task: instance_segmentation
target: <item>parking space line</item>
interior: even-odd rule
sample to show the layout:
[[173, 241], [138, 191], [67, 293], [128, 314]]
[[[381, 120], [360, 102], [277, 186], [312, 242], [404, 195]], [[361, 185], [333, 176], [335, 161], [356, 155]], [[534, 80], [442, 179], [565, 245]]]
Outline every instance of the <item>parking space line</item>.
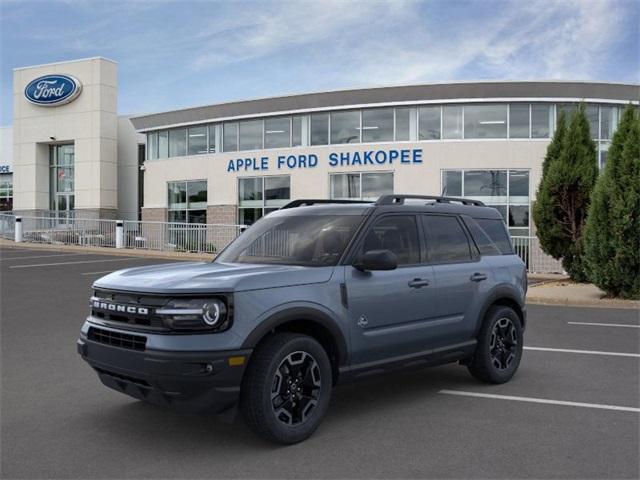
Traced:
[[10, 266], [9, 269], [24, 268], [31, 268], [49, 266], [69, 265], [78, 264], [94, 263], [111, 262], [123, 261], [142, 260], [146, 260], [145, 258], [127, 257], [121, 257], [123, 258], [113, 259], [90, 260], [78, 261], [65, 262], [53, 263], [40, 264], [26, 265], [22, 265]]
[[109, 270], [108, 271], [104, 271], [90, 272], [86, 272], [80, 274], [82, 275], [92, 275], [96, 274], [111, 273], [115, 271], [113, 270]]
[[8, 257], [0, 258], [0, 261], [11, 260], [29, 259], [40, 258], [55, 257], [72, 256], [76, 256], [87, 255], [87, 253], [69, 253], [65, 254], [60, 254], [40, 255], [30, 256], [12, 257]]
[[640, 325], [622, 324], [597, 323], [593, 322], [566, 322], [570, 325], [577, 325], [598, 326], [617, 327], [626, 328], [640, 328]]
[[601, 351], [582, 350], [568, 349], [547, 348], [539, 347], [526, 347], [525, 345], [524, 350], [541, 351], [555, 352], [562, 353], [567, 353], [586, 354], [595, 355], [616, 356], [627, 357], [640, 358], [640, 354], [632, 353], [609, 352]]
[[514, 396], [473, 392], [452, 390], [442, 389], [438, 393], [442, 394], [493, 399], [506, 400], [534, 403], [557, 405], [588, 408], [631, 412], [636, 413], [640, 413], [640, 408], [601, 404], [565, 401], [530, 397]]

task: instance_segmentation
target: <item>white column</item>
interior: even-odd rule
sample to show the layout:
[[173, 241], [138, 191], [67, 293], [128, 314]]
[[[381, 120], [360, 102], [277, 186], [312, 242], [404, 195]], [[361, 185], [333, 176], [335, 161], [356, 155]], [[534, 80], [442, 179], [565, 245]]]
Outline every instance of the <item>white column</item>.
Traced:
[[116, 225], [116, 248], [124, 248], [124, 224], [122, 220], [117, 220]]
[[15, 242], [18, 243], [22, 242], [23, 238], [22, 217], [18, 216], [15, 219]]

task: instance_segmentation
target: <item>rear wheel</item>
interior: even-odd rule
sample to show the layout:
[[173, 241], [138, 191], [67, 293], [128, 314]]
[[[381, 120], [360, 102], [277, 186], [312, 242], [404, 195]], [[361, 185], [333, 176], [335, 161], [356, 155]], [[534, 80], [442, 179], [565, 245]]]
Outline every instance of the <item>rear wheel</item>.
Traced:
[[518, 367], [522, 356], [523, 346], [523, 335], [519, 317], [513, 309], [505, 306], [492, 306], [487, 313], [479, 334], [476, 351], [468, 366], [470, 373], [477, 379], [490, 383], [504, 383], [511, 379]]
[[306, 439], [314, 432], [322, 420], [328, 408], [332, 384], [332, 372], [329, 359], [323, 347], [314, 339], [308, 336], [290, 333], [272, 335], [261, 344], [253, 355], [242, 385], [241, 407], [245, 420], [251, 429], [267, 440], [285, 444], [297, 443]]

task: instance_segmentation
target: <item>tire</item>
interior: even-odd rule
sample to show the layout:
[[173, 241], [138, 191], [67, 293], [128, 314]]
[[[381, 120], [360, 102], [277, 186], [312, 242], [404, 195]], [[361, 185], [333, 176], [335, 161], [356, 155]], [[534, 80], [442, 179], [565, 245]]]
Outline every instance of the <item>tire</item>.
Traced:
[[522, 357], [523, 347], [523, 334], [519, 317], [513, 309], [505, 306], [493, 306], [488, 311], [481, 327], [477, 340], [477, 348], [467, 368], [474, 377], [484, 382], [496, 384], [504, 383], [510, 380], [517, 370]]
[[246, 423], [256, 434], [270, 441], [283, 444], [292, 444], [300, 442], [311, 436], [320, 424], [328, 408], [332, 386], [332, 368], [326, 351], [316, 340], [308, 336], [292, 333], [279, 333], [271, 336], [261, 343], [252, 356], [243, 380], [240, 405]]

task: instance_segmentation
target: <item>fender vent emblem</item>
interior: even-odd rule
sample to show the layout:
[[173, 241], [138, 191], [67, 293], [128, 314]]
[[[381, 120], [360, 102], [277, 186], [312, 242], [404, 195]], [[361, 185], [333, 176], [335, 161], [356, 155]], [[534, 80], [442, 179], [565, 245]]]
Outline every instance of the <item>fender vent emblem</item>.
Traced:
[[365, 315], [361, 315], [359, 319], [358, 320], [357, 325], [362, 328], [364, 328], [368, 325], [368, 321]]

